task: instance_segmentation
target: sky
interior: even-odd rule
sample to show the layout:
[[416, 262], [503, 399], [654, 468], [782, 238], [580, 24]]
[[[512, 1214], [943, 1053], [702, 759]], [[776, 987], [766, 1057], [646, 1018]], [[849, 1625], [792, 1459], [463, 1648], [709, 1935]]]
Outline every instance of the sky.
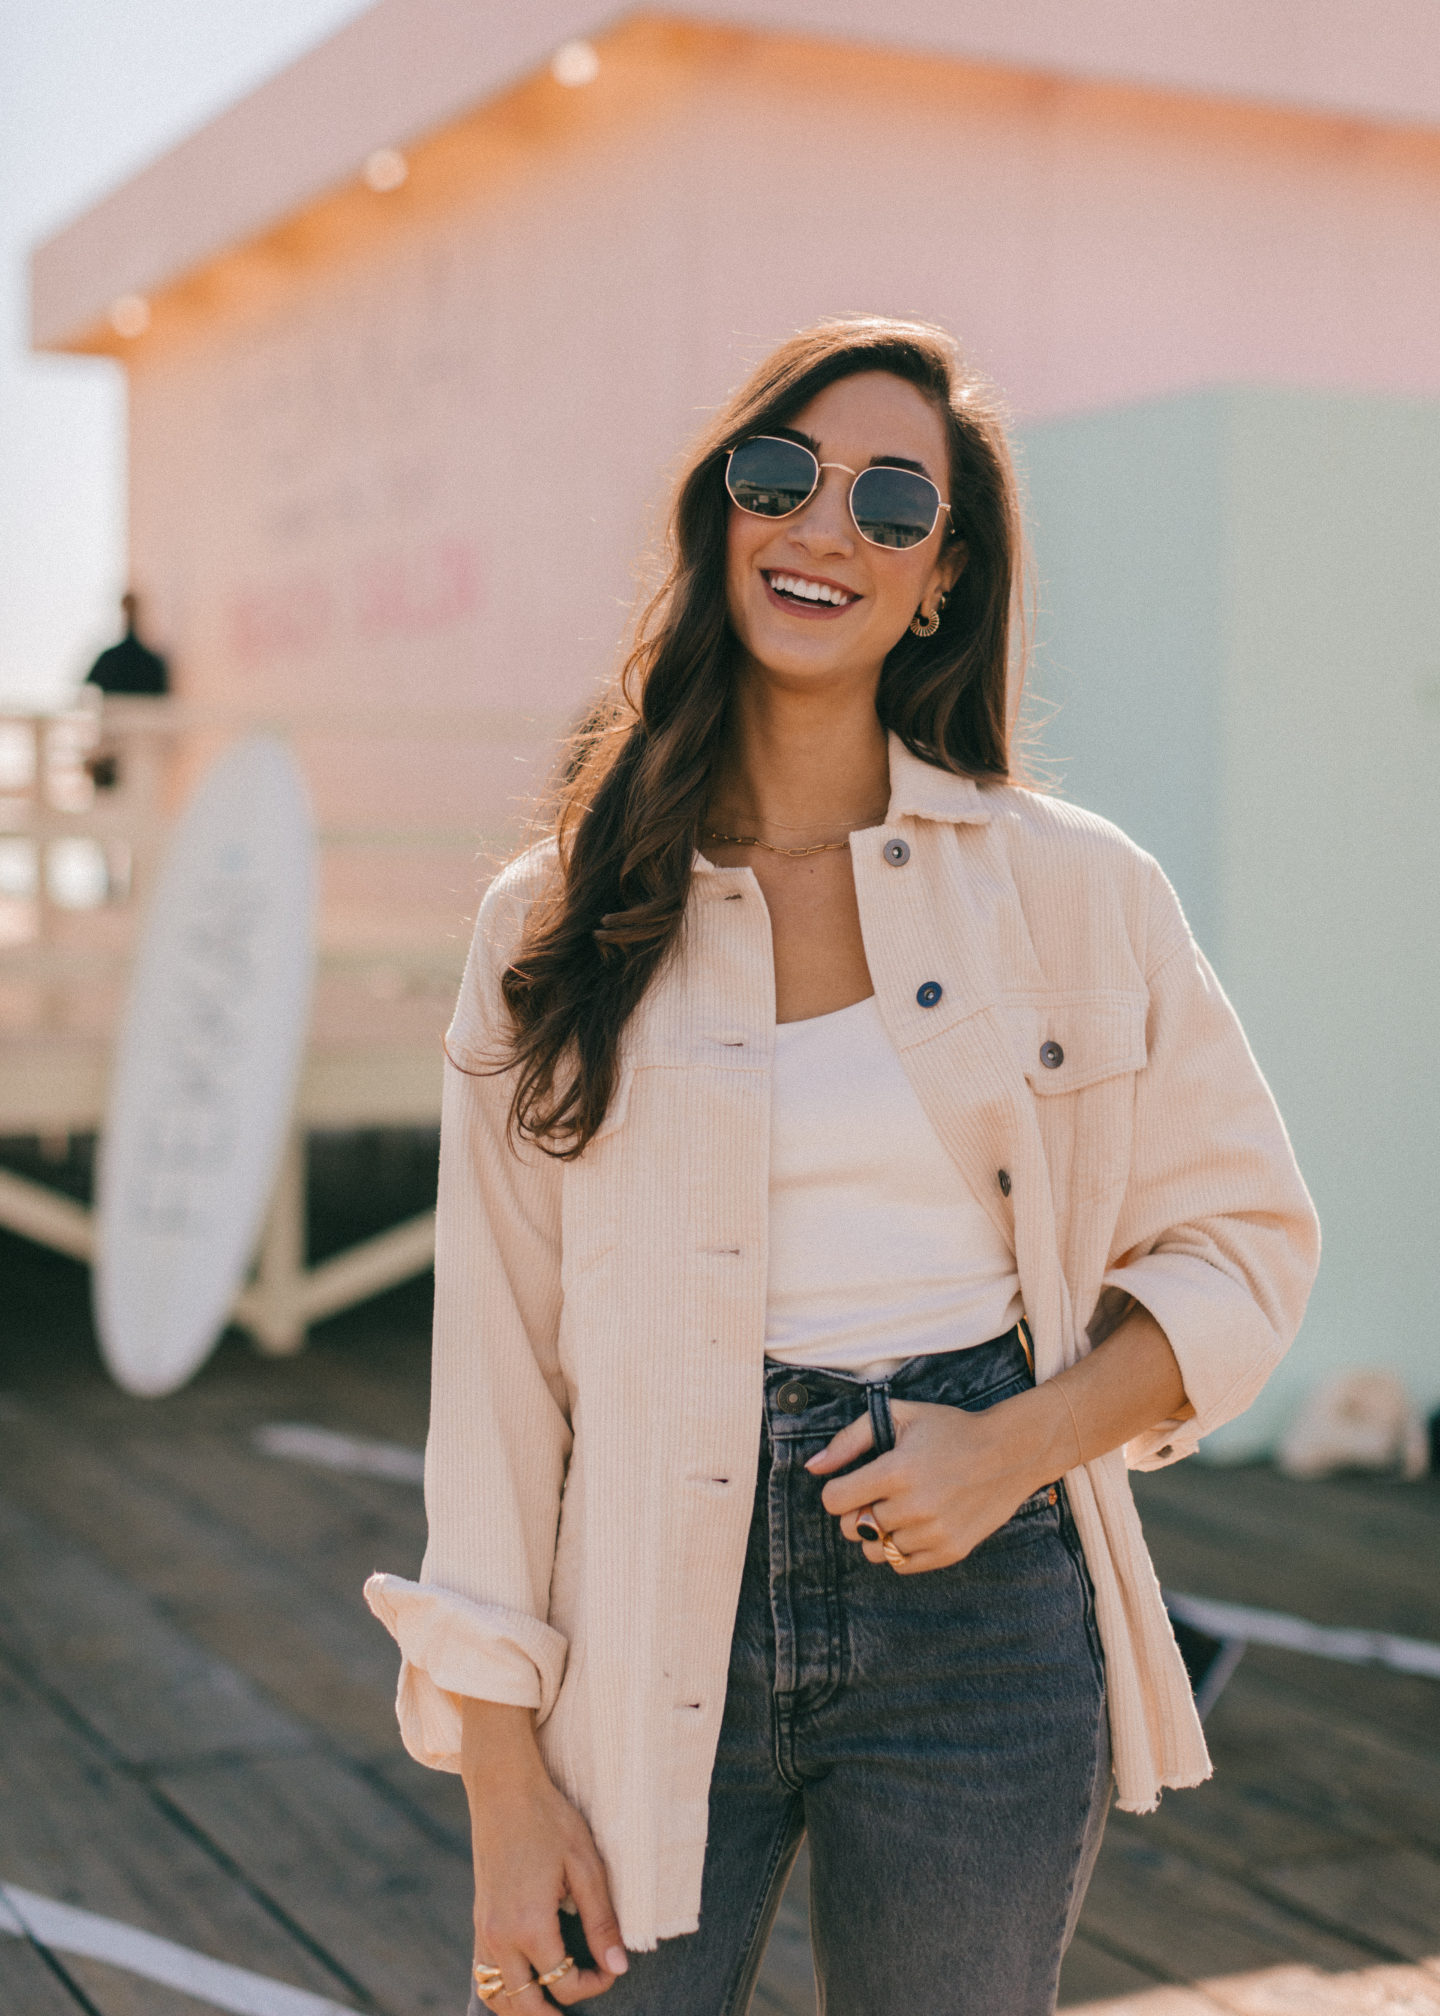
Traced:
[[0, 704], [46, 704], [64, 697], [82, 677], [97, 650], [116, 635], [124, 568], [124, 400], [119, 368], [106, 360], [32, 357], [27, 347], [29, 249], [127, 176], [367, 6], [372, 0], [34, 0], [0, 0]]

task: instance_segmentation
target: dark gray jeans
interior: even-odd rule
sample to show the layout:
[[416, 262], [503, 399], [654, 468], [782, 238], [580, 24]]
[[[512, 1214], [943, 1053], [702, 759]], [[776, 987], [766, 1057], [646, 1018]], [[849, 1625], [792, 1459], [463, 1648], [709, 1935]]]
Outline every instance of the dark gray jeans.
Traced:
[[[1040, 1491], [962, 1563], [923, 1575], [899, 1576], [844, 1540], [803, 1463], [868, 1405], [883, 1446], [891, 1444], [890, 1396], [981, 1410], [1026, 1388], [1032, 1376], [1015, 1332], [977, 1348], [909, 1360], [884, 1384], [768, 1366], [760, 1470], [713, 1779], [699, 1930], [639, 1954], [608, 1994], [583, 2005], [609, 2016], [740, 2016], [747, 2011], [785, 1879], [803, 1837], [810, 1844], [812, 1932], [821, 2011], [831, 2016], [1048, 2016], [1054, 2007], [1059, 1970], [1100, 1844], [1111, 1785], [1104, 1674], [1089, 1577], [1062, 1486]], [[568, 1941], [579, 1921], [562, 1918]]]

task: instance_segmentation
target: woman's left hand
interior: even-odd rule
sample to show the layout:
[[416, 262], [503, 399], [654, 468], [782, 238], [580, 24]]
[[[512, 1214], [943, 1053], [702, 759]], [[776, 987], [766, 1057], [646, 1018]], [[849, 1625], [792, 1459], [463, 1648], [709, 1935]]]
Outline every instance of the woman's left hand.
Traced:
[[842, 1477], [832, 1476], [874, 1447], [868, 1412], [851, 1423], [805, 1466], [813, 1475], [831, 1477], [822, 1494], [826, 1510], [839, 1518], [843, 1536], [862, 1545], [867, 1559], [880, 1565], [887, 1561], [879, 1541], [861, 1540], [856, 1521], [866, 1506], [906, 1558], [896, 1573], [923, 1573], [958, 1562], [1011, 1517], [1018, 1505], [1067, 1467], [1063, 1435], [1057, 1449], [1054, 1401], [1041, 1387], [1016, 1396], [978, 1413], [947, 1405], [892, 1401], [896, 1448]]

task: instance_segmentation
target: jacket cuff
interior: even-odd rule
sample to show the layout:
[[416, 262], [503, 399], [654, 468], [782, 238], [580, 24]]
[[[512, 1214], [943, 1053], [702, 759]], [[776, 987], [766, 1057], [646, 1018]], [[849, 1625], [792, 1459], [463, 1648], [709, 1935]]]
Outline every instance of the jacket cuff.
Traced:
[[1152, 1253], [1106, 1273], [1103, 1286], [1123, 1291], [1148, 1311], [1165, 1334], [1177, 1360], [1193, 1417], [1163, 1422], [1125, 1445], [1126, 1464], [1137, 1469], [1157, 1469], [1195, 1453], [1201, 1439], [1250, 1406], [1285, 1349], [1251, 1296], [1218, 1267], [1190, 1253]]
[[364, 1592], [369, 1607], [394, 1637], [404, 1656], [396, 1704], [402, 1737], [409, 1754], [432, 1768], [459, 1769], [461, 1710], [457, 1697], [480, 1699], [536, 1709], [538, 1723], [548, 1717], [558, 1694], [567, 1655], [567, 1641], [549, 1625], [524, 1612], [470, 1600], [453, 1592], [377, 1572], [366, 1581]]

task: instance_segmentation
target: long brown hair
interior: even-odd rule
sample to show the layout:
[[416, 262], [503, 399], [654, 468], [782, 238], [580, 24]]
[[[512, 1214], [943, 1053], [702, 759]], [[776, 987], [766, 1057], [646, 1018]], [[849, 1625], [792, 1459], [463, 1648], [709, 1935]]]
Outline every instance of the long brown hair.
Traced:
[[518, 1067], [511, 1117], [519, 1133], [562, 1159], [578, 1155], [600, 1127], [614, 1089], [621, 1032], [681, 932], [696, 849], [728, 723], [735, 649], [726, 602], [726, 454], [740, 439], [788, 424], [824, 387], [861, 372], [886, 371], [915, 386], [941, 412], [948, 432], [952, 540], [963, 540], [969, 553], [933, 639], [904, 635], [884, 662], [876, 699], [878, 717], [916, 756], [952, 773], [1000, 779], [1009, 777], [1008, 659], [1020, 537], [1014, 473], [996, 401], [945, 331], [928, 324], [858, 316], [825, 321], [783, 343], [736, 393], [694, 450], [677, 485], [669, 521], [664, 579], [639, 618], [634, 649], [568, 752], [556, 821], [559, 863], [555, 887], [535, 908], [501, 987], [513, 1022], [513, 1043], [503, 1068]]

